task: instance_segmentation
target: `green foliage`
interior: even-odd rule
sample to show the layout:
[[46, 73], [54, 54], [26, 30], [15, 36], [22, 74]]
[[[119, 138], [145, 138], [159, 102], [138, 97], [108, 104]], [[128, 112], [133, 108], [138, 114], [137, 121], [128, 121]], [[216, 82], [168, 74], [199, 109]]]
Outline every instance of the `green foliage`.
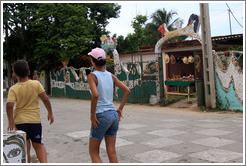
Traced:
[[87, 11], [88, 19], [95, 20], [95, 22], [91, 25], [93, 26], [93, 30], [92, 35], [94, 35], [94, 39], [93, 37], [95, 43], [94, 44], [91, 48], [97, 46], [98, 48], [101, 44], [100, 37], [105, 34], [107, 34], [110, 32], [106, 31], [106, 26], [107, 26], [109, 22], [108, 19], [112, 18], [116, 18], [119, 17], [121, 6], [116, 3], [87, 3], [83, 4], [82, 5], [89, 9]]
[[[179, 18], [177, 18], [173, 21], [172, 21], [174, 16], [177, 15], [177, 12], [173, 11], [172, 10], [168, 12], [164, 7], [161, 11], [161, 8], [151, 15], [152, 22], [147, 24], [145, 28], [145, 32], [146, 38], [144, 42], [145, 45], [152, 45], [156, 44], [159, 39], [163, 36], [158, 30], [159, 26], [163, 24], [164, 22], [167, 26], [167, 29], [170, 31], [177, 29], [175, 28], [174, 27], [174, 23], [177, 21], [183, 21]], [[176, 37], [172, 39], [170, 39], [166, 42], [176, 42], [181, 41], [186, 39], [187, 37], [182, 36], [180, 37]]]
[[137, 34], [141, 35], [141, 31], [144, 24], [145, 26], [145, 24], [147, 20], [147, 16], [139, 15], [137, 15], [132, 22], [131, 26], [134, 28], [134, 32]]
[[[100, 39], [101, 35], [106, 33], [105, 27], [108, 23], [108, 19], [113, 18], [118, 18], [121, 6], [117, 4], [109, 3], [70, 3], [4, 3], [3, 7], [4, 11], [3, 17], [5, 38], [4, 47], [4, 59], [8, 61], [13, 62], [18, 59], [26, 58], [30, 64], [38, 70], [45, 69], [49, 70], [61, 66], [61, 61], [69, 61], [67, 60], [75, 61], [80, 58], [80, 67], [82, 67], [84, 63], [83, 57], [94, 47], [100, 47]], [[88, 64], [88, 61], [85, 57], [85, 63]]]
[[121, 35], [117, 37], [117, 49], [118, 53], [124, 53], [125, 52], [125, 48], [128, 48], [126, 47], [126, 43], [124, 37], [124, 36]]
[[30, 31], [31, 27], [30, 28], [30, 23], [33, 19], [33, 16], [37, 13], [38, 5], [39, 4], [26, 3], [28, 4], [22, 3], [4, 3], [3, 6], [3, 27], [5, 36], [4, 49], [4, 59], [11, 63], [17, 60], [17, 59], [21, 59], [25, 58], [27, 59], [32, 56], [32, 51], [33, 47], [31, 46], [34, 41], [32, 39], [33, 35]]
[[117, 51], [120, 53], [126, 53], [136, 51], [138, 51], [138, 47], [139, 47], [137, 42], [136, 41], [136, 34], [134, 33], [130, 34], [129, 33], [125, 39], [123, 36], [119, 36], [117, 39]]
[[92, 24], [95, 20], [87, 20], [87, 8], [80, 5], [69, 4], [65, 3], [58, 4], [50, 3], [45, 3], [40, 5], [39, 11], [35, 18], [35, 20], [32, 24], [33, 28], [32, 31], [38, 35], [37, 42], [35, 50], [34, 59], [37, 61], [41, 68], [48, 68], [51, 64], [60, 62], [64, 61], [68, 61], [72, 58], [81, 54], [88, 46], [93, 37], [91, 34], [93, 30]]
[[230, 48], [226, 51], [243, 51], [243, 45], [239, 46], [230, 46]]
[[68, 66], [71, 66], [78, 69], [79, 68], [83, 67], [81, 66], [86, 67], [91, 67], [92, 65], [91, 63], [88, 55], [79, 55], [81, 56], [76, 56], [71, 59], [68, 64]]
[[[18, 59], [22, 59], [23, 57], [21, 53], [23, 52], [23, 50], [21, 46], [21, 40], [17, 37], [13, 35], [12, 35], [8, 37], [8, 46], [6, 41], [5, 43], [4, 41], [3, 46], [4, 51], [3, 58], [6, 60], [12, 62]], [[7, 49], [9, 44], [10, 47], [11, 45], [11, 49]]]
[[[137, 15], [132, 22], [131, 26], [134, 28], [135, 35], [131, 35], [135, 38], [135, 41], [137, 45], [136, 51], [137, 50], [139, 50], [139, 47], [142, 46], [142, 42], [144, 38], [144, 30], [143, 26], [144, 26], [147, 20], [147, 16], [139, 15]], [[130, 39], [130, 36], [129, 37]]]
[[137, 15], [132, 22], [131, 26], [134, 28], [134, 33], [129, 33], [124, 39], [124, 37], [120, 35], [117, 39], [117, 51], [120, 53], [125, 53], [129, 52], [138, 51], [140, 46], [142, 46], [142, 42], [144, 39], [145, 38], [144, 33], [144, 27], [146, 20], [147, 22], [147, 17], [142, 15]]

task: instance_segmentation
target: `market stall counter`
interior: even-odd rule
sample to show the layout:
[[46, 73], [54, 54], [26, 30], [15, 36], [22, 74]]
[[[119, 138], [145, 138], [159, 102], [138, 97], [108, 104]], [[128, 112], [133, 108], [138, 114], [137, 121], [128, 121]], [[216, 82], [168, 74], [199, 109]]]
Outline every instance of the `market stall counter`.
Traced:
[[[179, 79], [173, 80], [175, 79], [171, 79], [166, 81], [165, 80], [166, 92], [166, 99], [168, 99], [168, 95], [170, 94], [177, 95], [183, 95], [188, 96], [188, 102], [190, 102], [190, 97], [191, 95], [195, 95], [197, 93], [191, 93], [191, 86], [195, 86], [195, 79]], [[177, 91], [171, 91], [173, 92], [168, 91], [168, 86], [175, 86], [177, 87]], [[186, 86], [187, 88], [187, 92], [180, 92], [180, 86]]]

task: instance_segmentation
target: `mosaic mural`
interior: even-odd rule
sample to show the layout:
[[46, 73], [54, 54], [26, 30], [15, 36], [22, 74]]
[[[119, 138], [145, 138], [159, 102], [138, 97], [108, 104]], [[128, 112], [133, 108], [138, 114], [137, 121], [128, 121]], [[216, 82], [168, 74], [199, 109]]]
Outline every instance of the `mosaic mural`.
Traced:
[[243, 58], [243, 53], [241, 52], [235, 51], [232, 51], [228, 52], [221, 52], [213, 53], [214, 55], [215, 67], [216, 75], [217, 97], [218, 100], [220, 104], [221, 109], [238, 110], [243, 110], [243, 66], [239, 63], [243, 60], [239, 58]]
[[36, 70], [35, 70], [33, 74], [33, 80], [37, 80], [41, 83], [44, 88], [45, 88], [45, 71], [44, 70], [40, 72]]
[[51, 71], [50, 75], [51, 81], [51, 92], [52, 96], [64, 96], [74, 98], [89, 99], [91, 95], [90, 94], [90, 90], [89, 85], [87, 81], [87, 75], [86, 70], [90, 71], [93, 69], [89, 68], [84, 68], [76, 69], [72, 67], [65, 67], [67, 68], [63, 68], [59, 71]]
[[[121, 65], [121, 69], [120, 71], [116, 73], [117, 78], [125, 84], [131, 91], [130, 95], [128, 99], [128, 102], [133, 102], [148, 103], [151, 95], [157, 95], [157, 79], [151, 79], [145, 79], [148, 77], [152, 77], [154, 76], [156, 78], [157, 74], [156, 62], [154, 61], [149, 61], [151, 62], [140, 63], [142, 62], [126, 63], [122, 63]], [[119, 90], [120, 89], [116, 87], [116, 99], [121, 100], [123, 96], [123, 92]]]

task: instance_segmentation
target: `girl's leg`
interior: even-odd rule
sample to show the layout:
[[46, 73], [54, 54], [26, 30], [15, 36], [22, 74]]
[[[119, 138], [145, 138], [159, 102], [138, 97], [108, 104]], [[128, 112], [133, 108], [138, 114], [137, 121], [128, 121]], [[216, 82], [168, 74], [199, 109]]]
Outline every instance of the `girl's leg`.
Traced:
[[26, 140], [27, 150], [27, 158], [29, 164], [31, 162], [31, 158], [30, 154], [31, 144], [30, 139], [28, 140]]
[[102, 140], [98, 140], [94, 138], [90, 137], [89, 144], [89, 151], [91, 159], [93, 163], [102, 163], [102, 161], [99, 155], [100, 149], [99, 151], [100, 145]]
[[38, 143], [32, 142], [33, 147], [35, 150], [37, 157], [38, 158], [40, 163], [47, 163], [47, 155], [46, 150], [44, 144], [40, 143]]
[[118, 160], [115, 147], [116, 140], [116, 136], [105, 136], [106, 149], [107, 151], [108, 156], [110, 163], [118, 163]]

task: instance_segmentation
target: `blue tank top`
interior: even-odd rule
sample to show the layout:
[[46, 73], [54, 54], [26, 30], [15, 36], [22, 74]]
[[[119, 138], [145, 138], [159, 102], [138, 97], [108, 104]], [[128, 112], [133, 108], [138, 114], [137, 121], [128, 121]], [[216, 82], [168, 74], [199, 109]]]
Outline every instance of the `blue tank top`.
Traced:
[[92, 72], [97, 78], [98, 82], [97, 87], [98, 95], [98, 99], [96, 109], [96, 113], [101, 113], [110, 110], [115, 110], [115, 108], [113, 104], [113, 81], [112, 74], [109, 72], [105, 70], [105, 72], [97, 71]]

